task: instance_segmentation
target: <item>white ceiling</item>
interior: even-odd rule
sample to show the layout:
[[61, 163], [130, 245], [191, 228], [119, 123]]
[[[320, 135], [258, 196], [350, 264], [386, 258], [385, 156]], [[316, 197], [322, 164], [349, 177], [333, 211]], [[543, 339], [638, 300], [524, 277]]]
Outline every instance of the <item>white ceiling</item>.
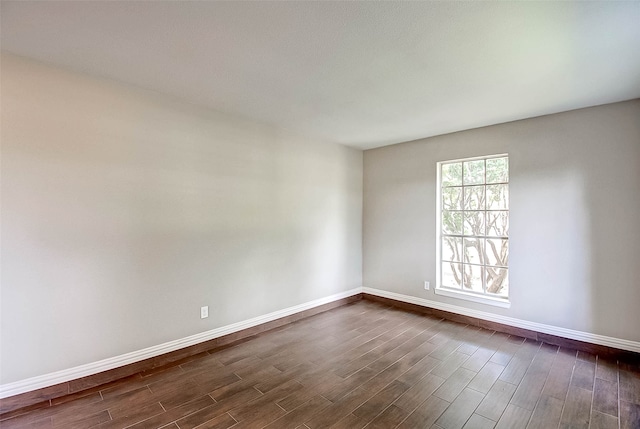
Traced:
[[1, 41], [3, 50], [179, 97], [204, 106], [266, 122], [301, 133], [360, 148], [368, 148], [546, 114], [640, 97], [640, 2], [203, 2], [1, 1]]

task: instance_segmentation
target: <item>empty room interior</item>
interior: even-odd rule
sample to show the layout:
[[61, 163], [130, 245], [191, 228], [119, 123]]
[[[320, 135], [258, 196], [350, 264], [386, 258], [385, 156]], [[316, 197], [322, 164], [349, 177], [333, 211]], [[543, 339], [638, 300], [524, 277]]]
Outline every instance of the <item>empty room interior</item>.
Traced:
[[360, 428], [508, 429], [523, 428], [640, 429], [640, 2], [424, 2], [0, 1], [0, 85], [1, 143], [0, 428], [258, 428], [291, 429]]

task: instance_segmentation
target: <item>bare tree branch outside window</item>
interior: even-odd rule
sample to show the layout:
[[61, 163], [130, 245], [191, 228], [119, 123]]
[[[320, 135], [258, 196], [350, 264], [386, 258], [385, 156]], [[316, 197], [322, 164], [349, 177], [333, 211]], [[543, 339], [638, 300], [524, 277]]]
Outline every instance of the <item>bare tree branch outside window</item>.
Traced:
[[440, 163], [440, 193], [441, 201], [440, 248], [441, 264], [440, 287], [454, 289], [506, 298], [508, 294], [509, 204], [509, 173], [507, 156], [500, 156]]

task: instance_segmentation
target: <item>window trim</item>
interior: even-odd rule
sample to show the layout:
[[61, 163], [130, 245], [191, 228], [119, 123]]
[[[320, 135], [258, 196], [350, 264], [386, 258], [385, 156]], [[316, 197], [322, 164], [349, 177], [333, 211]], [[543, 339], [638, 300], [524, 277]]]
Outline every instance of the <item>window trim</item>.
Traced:
[[442, 287], [438, 285], [434, 290], [434, 294], [480, 303], [505, 308], [510, 308], [512, 302], [507, 298], [501, 298], [473, 293]]
[[[441, 175], [442, 165], [452, 163], [487, 159], [505, 157], [509, 158], [508, 153], [500, 153], [480, 156], [439, 161], [436, 164], [436, 184], [437, 188], [436, 192], [437, 196], [436, 207], [436, 285], [434, 289], [434, 294], [449, 297], [505, 308], [510, 308], [511, 304], [511, 293], [506, 297], [502, 297], [476, 293], [445, 287], [441, 285], [442, 256], [442, 233], [441, 229], [442, 223], [442, 192]], [[506, 184], [510, 184], [510, 175], [509, 180]], [[506, 210], [510, 213], [510, 207]], [[509, 266], [505, 267], [510, 270]], [[481, 237], [486, 239], [486, 236]]]

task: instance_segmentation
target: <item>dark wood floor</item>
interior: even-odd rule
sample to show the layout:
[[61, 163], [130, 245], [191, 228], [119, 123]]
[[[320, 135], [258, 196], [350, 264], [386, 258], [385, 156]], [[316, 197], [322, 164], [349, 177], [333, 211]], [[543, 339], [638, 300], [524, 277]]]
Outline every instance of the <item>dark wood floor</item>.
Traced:
[[317, 429], [322, 428], [509, 428], [640, 428], [640, 368], [636, 365], [608, 360], [589, 354], [395, 309], [367, 301], [359, 301], [264, 334], [230, 348], [194, 357], [178, 365], [139, 375], [71, 397], [61, 398], [52, 407], [14, 416], [0, 423], [1, 428], [166, 428], [170, 429], [277, 428]]

